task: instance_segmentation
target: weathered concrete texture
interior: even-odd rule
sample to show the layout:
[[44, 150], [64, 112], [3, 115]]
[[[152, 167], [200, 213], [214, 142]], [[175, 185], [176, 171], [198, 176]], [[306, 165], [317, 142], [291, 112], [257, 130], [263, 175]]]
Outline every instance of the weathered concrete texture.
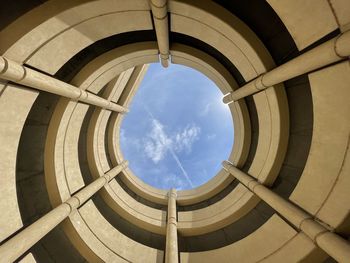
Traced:
[[299, 49], [302, 49], [306, 47], [329, 33], [337, 28], [337, 24], [336, 19], [332, 13], [332, 8], [327, 0], [312, 0], [307, 2], [307, 4], [302, 0], [282, 2], [275, 0], [268, 0], [268, 2], [280, 17], [291, 34]]
[[[288, 0], [284, 1], [196, 0], [104, 0], [52, 1], [21, 0], [1, 3], [0, 28], [0, 226], [0, 261], [39, 262], [240, 262], [244, 263], [257, 262], [334, 262], [329, 255], [341, 262], [348, 260], [350, 226], [349, 205], [350, 168], [349, 131], [349, 106], [350, 2], [345, 0]], [[126, 164], [120, 148], [120, 128], [124, 117], [118, 112], [127, 110], [147, 70], [147, 64], [160, 62], [166, 67], [169, 62], [194, 68], [213, 80], [222, 93], [235, 123], [234, 145], [228, 159], [233, 165], [230, 173], [222, 169], [212, 180], [197, 188], [174, 193], [152, 187], [141, 181]]]
[[[43, 155], [47, 130], [50, 119], [58, 97], [47, 93], [41, 93], [35, 102], [29, 114], [22, 133], [17, 158], [17, 172], [16, 176], [18, 193], [18, 199], [22, 220], [25, 227], [34, 222], [52, 209], [47, 192], [44, 174], [44, 157]], [[34, 246], [30, 250], [37, 262], [47, 262], [68, 261], [72, 259], [77, 262], [83, 262], [85, 261], [70, 243], [61, 228], [57, 227]]]

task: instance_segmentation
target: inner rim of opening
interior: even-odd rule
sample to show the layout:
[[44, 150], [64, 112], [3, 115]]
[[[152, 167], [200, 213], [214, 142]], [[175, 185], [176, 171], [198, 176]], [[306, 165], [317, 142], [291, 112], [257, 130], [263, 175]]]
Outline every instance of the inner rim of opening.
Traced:
[[158, 63], [149, 65], [148, 70], [135, 95], [129, 109], [129, 113], [124, 117], [120, 131], [120, 146], [125, 159], [129, 161], [129, 167], [135, 175], [148, 184], [159, 189], [166, 189], [175, 188], [179, 190], [185, 190], [197, 187], [207, 182], [221, 170], [221, 161], [229, 158], [234, 140], [234, 129], [232, 117], [229, 107], [222, 102], [223, 95], [214, 82], [196, 70], [182, 65], [171, 64], [166, 70]]

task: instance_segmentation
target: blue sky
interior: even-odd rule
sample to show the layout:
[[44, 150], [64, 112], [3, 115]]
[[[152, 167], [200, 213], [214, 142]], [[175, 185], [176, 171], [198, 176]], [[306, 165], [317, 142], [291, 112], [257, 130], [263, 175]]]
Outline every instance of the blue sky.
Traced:
[[233, 128], [232, 119], [227, 105], [222, 103], [222, 94], [213, 82], [201, 73], [195, 70], [181, 65], [171, 64], [165, 69], [159, 64], [151, 64], [130, 106], [130, 111], [125, 117], [122, 123], [120, 137], [121, 149], [125, 159], [129, 161], [129, 166], [136, 176], [152, 186], [162, 189], [175, 188], [179, 190], [194, 188], [208, 181], [221, 169], [221, 162], [228, 158], [233, 144]]

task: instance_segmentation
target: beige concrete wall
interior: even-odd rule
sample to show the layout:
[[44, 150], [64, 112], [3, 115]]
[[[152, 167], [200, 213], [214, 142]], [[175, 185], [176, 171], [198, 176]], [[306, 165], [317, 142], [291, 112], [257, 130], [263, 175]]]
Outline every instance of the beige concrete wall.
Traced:
[[[348, 89], [349, 77], [349, 61], [345, 61], [316, 72], [309, 75], [311, 85], [314, 107], [314, 130], [310, 152], [303, 175], [296, 188], [291, 196], [291, 200], [295, 202], [310, 213], [315, 215], [334, 228], [340, 227], [342, 223], [348, 220], [349, 203], [344, 200], [349, 200], [349, 194], [347, 190], [349, 185], [347, 173], [348, 165], [348, 152], [349, 134], [350, 128], [348, 118], [350, 111], [348, 100], [350, 94]], [[350, 233], [347, 227], [345, 233]]]
[[[104, 38], [126, 32], [153, 30], [149, 1], [139, 0], [60, 1], [51, 0], [29, 11], [0, 32], [0, 54], [6, 58], [21, 63], [53, 75], [68, 61], [86, 47]], [[349, 101], [350, 66], [348, 58], [312, 72], [308, 76], [312, 92], [313, 127], [311, 147], [305, 168], [297, 185], [289, 199], [334, 231], [346, 237], [350, 234], [349, 203], [350, 171], [349, 148]], [[51, 203], [55, 207], [66, 201], [77, 191], [85, 186], [87, 180], [98, 178], [124, 160], [119, 144], [119, 133], [123, 115], [65, 98], [60, 98], [50, 121], [44, 153], [46, 186]], [[237, 69], [247, 82], [276, 67], [273, 60], [262, 42], [247, 24], [224, 8], [211, 1], [183, 0], [168, 0], [166, 6], [170, 20], [169, 30], [203, 41], [228, 59]], [[274, 215], [259, 228], [242, 239], [217, 249], [197, 252], [180, 252], [181, 262], [322, 262], [328, 256], [303, 234], [296, 231], [278, 215]], [[0, 242], [22, 228], [16, 182], [16, 159], [22, 131], [28, 114], [38, 95], [38, 91], [0, 80], [0, 213]], [[62, 226], [71, 243], [88, 262], [163, 262], [164, 252], [129, 237], [105, 218], [93, 201], [89, 200], [80, 208], [72, 213]], [[89, 61], [74, 77], [70, 84], [96, 94], [106, 87], [100, 96], [125, 107], [129, 105], [145, 73], [147, 63], [159, 62], [159, 47], [155, 41], [127, 44], [108, 51]], [[272, 186], [279, 178], [280, 169], [289, 145], [289, 106], [284, 86], [280, 84], [253, 95], [259, 129], [257, 145], [247, 172], [265, 185]], [[308, 47], [336, 29], [346, 33], [350, 25], [348, 0], [279, 1], [269, 0], [269, 4], [283, 22], [299, 50]], [[149, 186], [136, 177], [131, 169], [126, 169], [119, 178], [129, 190], [127, 191], [114, 179], [99, 192], [107, 206], [138, 229], [142, 229], [152, 237], [153, 233], [164, 236], [166, 232], [166, 211], [156, 208], [167, 204], [167, 192]], [[231, 192], [211, 205], [178, 213], [178, 234], [188, 237], [210, 234], [238, 221], [253, 210], [260, 200], [239, 183]], [[224, 95], [239, 88], [234, 78], [219, 60], [197, 48], [177, 43], [170, 43], [171, 62], [193, 67], [212, 79]], [[235, 127], [235, 142], [229, 160], [238, 167], [243, 167], [251, 150], [251, 117], [244, 99], [229, 104]], [[234, 179], [222, 169], [211, 181], [195, 189], [178, 192], [177, 202], [179, 206], [193, 205], [210, 200], [223, 191]], [[79, 160], [79, 141], [87, 133], [86, 150], [88, 164]], [[29, 253], [20, 262], [35, 262], [33, 254]], [[214, 235], [207, 242], [217, 242]], [[83, 127], [84, 121], [89, 124], [87, 130]], [[134, 193], [139, 199], [135, 199], [129, 192]]]
[[1, 161], [0, 162], [0, 170], [1, 174], [0, 181], [0, 208], [2, 212], [0, 219], [0, 240], [2, 241], [22, 227], [22, 222], [18, 206], [16, 184], [16, 162], [17, 150], [22, 130], [27, 116], [31, 108], [31, 107], [38, 95], [38, 92], [29, 90], [12, 84], [6, 84], [0, 96], [0, 142], [2, 146], [0, 152]]
[[272, 0], [268, 0], [269, 3], [279, 16], [291, 34], [299, 50], [301, 50], [313, 43], [334, 30], [338, 27], [336, 19], [333, 14], [330, 1], [324, 0], [311, 0], [307, 1], [297, 0], [296, 1], [290, 0], [284, 1]]

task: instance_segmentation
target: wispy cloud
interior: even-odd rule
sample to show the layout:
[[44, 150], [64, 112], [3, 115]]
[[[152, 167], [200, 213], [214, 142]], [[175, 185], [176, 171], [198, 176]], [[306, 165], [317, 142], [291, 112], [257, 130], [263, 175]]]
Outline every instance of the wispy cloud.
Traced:
[[174, 150], [177, 152], [182, 152], [184, 149], [187, 153], [191, 152], [193, 143], [197, 140], [198, 140], [200, 134], [201, 128], [193, 124], [190, 125], [187, 125], [187, 126], [183, 131], [176, 134], [175, 135], [173, 140], [174, 142]]
[[172, 149], [173, 148], [169, 148], [169, 150], [172, 156], [176, 162], [186, 179], [192, 188], [194, 188], [193, 182], [192, 181], [188, 175], [187, 171], [184, 168], [182, 164], [177, 156]]
[[145, 107], [146, 111], [149, 115], [151, 119], [152, 124], [152, 128], [150, 133], [146, 137], [144, 141], [145, 151], [146, 156], [152, 160], [156, 164], [165, 158], [166, 154], [169, 153], [172, 157], [183, 174], [189, 184], [193, 187], [193, 184], [188, 174], [176, 153], [178, 154], [184, 151], [189, 152], [191, 151], [193, 143], [199, 139], [200, 127], [196, 126], [195, 124], [187, 125], [183, 131], [178, 132], [169, 136], [165, 131], [164, 126], [160, 121], [156, 119], [147, 107]]
[[[121, 149], [125, 159], [129, 160], [130, 169], [145, 182], [155, 187], [166, 189], [174, 187], [178, 189], [189, 189], [200, 185], [205, 182], [220, 169], [221, 160], [226, 159], [231, 150], [233, 133], [231, 115], [227, 105], [222, 104], [222, 95], [215, 85], [204, 76], [193, 69], [183, 67], [175, 64], [165, 70], [158, 64], [151, 64], [146, 75], [133, 99], [129, 112], [121, 124], [120, 139]], [[144, 108], [148, 106], [151, 112]]]
[[154, 119], [152, 119], [152, 128], [151, 132], [147, 135], [147, 137], [144, 141], [145, 151], [146, 155], [155, 163], [157, 163], [163, 159], [168, 149], [170, 149], [173, 142], [166, 134], [164, 131], [164, 127], [158, 120]]

